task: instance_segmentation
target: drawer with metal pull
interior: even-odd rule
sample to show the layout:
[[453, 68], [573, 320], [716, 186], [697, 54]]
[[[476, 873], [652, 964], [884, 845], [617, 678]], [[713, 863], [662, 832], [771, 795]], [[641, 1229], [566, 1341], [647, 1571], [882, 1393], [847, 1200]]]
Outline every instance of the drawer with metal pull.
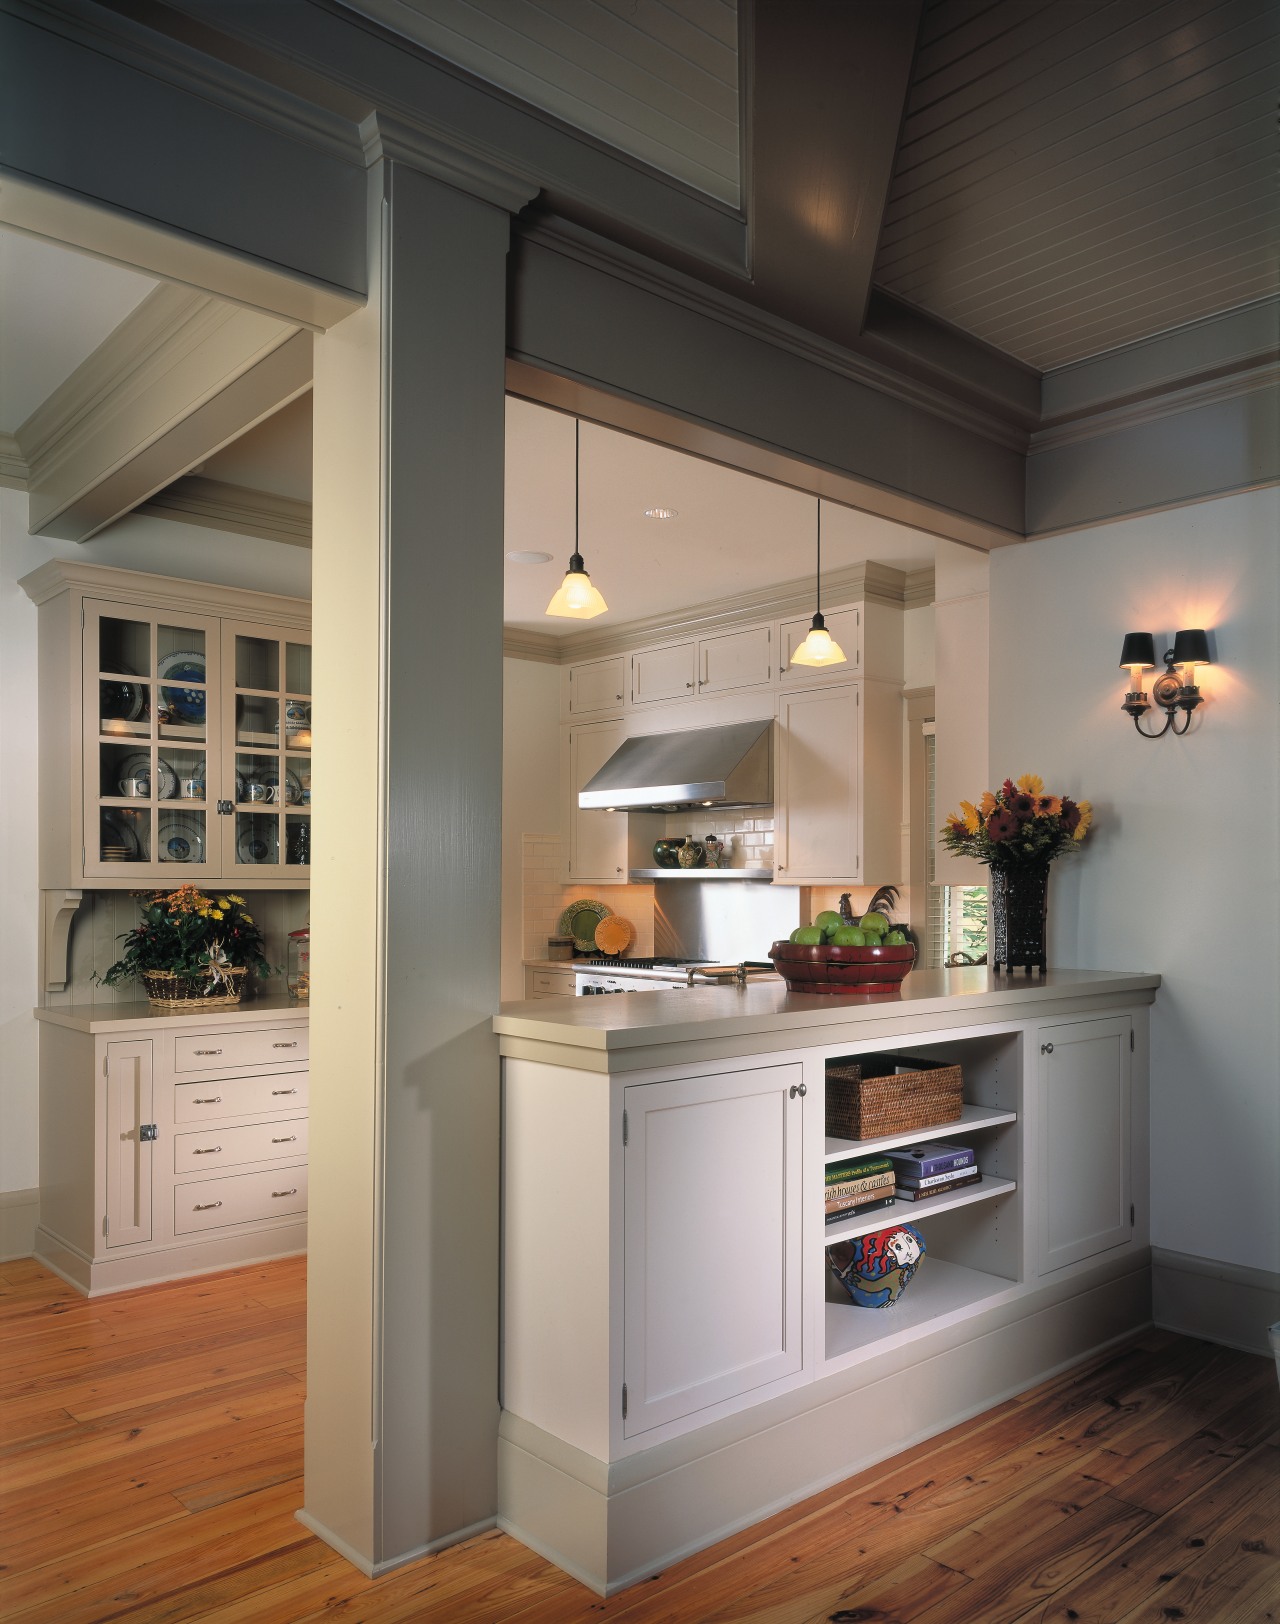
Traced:
[[204, 1179], [178, 1185], [174, 1188], [174, 1233], [180, 1235], [283, 1216], [294, 1216], [305, 1212], [307, 1204], [307, 1167], [287, 1167], [280, 1169], [248, 1172], [222, 1178]]
[[178, 1173], [197, 1171], [220, 1171], [225, 1167], [306, 1155], [308, 1139], [308, 1120], [304, 1117], [279, 1121], [199, 1130], [175, 1134], [173, 1145], [174, 1171]]
[[174, 1067], [177, 1072], [188, 1072], [290, 1063], [308, 1060], [308, 1027], [295, 1025], [290, 1027], [231, 1030], [198, 1035], [180, 1035], [175, 1038]]
[[174, 1121], [179, 1124], [202, 1122], [269, 1113], [291, 1113], [307, 1107], [309, 1075], [305, 1070], [256, 1076], [212, 1079], [203, 1082], [181, 1083], [174, 1087]]

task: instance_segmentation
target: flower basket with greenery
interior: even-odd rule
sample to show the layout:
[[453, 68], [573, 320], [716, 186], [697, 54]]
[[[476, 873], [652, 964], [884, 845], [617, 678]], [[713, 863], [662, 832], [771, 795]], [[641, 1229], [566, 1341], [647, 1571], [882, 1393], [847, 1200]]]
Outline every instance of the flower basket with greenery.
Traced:
[[165, 1008], [238, 1004], [249, 971], [266, 976], [277, 972], [265, 959], [263, 934], [240, 896], [230, 893], [209, 896], [187, 883], [173, 891], [140, 893], [141, 919], [124, 937], [125, 952], [102, 976], [103, 983], [113, 986], [128, 980], [141, 980], [152, 1003]]
[[1092, 827], [1092, 804], [1046, 793], [1040, 776], [1026, 773], [1015, 782], [1007, 778], [997, 791], [985, 791], [977, 805], [962, 800], [959, 813], [952, 814], [939, 832], [941, 843], [954, 853], [977, 859], [992, 870], [991, 897], [995, 943], [990, 958], [993, 967], [1046, 968], [1047, 881], [1050, 862], [1077, 850]]

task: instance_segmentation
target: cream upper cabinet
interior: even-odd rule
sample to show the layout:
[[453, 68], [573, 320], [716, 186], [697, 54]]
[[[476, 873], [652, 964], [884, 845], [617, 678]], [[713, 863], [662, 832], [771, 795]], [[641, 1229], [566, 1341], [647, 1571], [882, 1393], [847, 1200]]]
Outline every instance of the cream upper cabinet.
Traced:
[[622, 884], [627, 881], [628, 844], [627, 813], [578, 807], [577, 795], [626, 738], [626, 726], [621, 720], [569, 726], [564, 732], [564, 764], [563, 781], [567, 787], [568, 842], [565, 879], [576, 884]]
[[39, 608], [40, 819], [39, 868], [41, 887], [133, 888], [209, 882], [303, 886], [309, 883], [311, 688], [309, 604], [296, 600], [54, 559], [21, 582]]
[[574, 717], [618, 711], [624, 706], [626, 694], [626, 656], [619, 655], [610, 658], [587, 662], [570, 667], [568, 675], [568, 713]]
[[773, 632], [771, 626], [758, 626], [700, 640], [698, 651], [698, 693], [703, 694], [761, 686], [771, 682], [773, 675]]
[[633, 705], [693, 697], [697, 690], [697, 644], [689, 642], [640, 651], [631, 655], [631, 698]]
[[862, 675], [862, 611], [857, 608], [845, 608], [823, 614], [827, 629], [846, 656], [846, 663], [824, 669], [792, 664], [792, 655], [806, 637], [812, 623], [812, 615], [780, 623], [780, 680], [787, 686], [810, 686], [819, 681], [842, 681]]
[[893, 683], [865, 681], [818, 687], [779, 695], [775, 787], [775, 880], [785, 884], [881, 884], [902, 882], [902, 731], [900, 690]]

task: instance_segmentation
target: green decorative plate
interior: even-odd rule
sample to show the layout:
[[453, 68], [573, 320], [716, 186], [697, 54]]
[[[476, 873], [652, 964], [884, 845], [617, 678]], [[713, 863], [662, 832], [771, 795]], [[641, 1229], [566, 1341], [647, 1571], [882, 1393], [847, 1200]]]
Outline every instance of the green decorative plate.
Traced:
[[601, 920], [611, 915], [613, 911], [607, 904], [591, 899], [579, 899], [571, 903], [563, 912], [558, 922], [557, 933], [561, 935], [572, 935], [576, 948], [585, 952], [596, 952], [595, 929]]

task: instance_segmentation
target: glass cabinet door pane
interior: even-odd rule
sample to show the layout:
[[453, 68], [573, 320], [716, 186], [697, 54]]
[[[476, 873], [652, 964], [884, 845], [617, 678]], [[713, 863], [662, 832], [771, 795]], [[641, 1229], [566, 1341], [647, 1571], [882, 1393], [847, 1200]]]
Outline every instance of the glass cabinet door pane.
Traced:
[[99, 815], [99, 860], [104, 863], [144, 863], [150, 861], [151, 808], [103, 807]]
[[99, 621], [98, 672], [120, 675], [147, 676], [151, 674], [151, 625], [145, 621], [102, 616]]
[[171, 794], [161, 797], [203, 804], [207, 797], [207, 767], [205, 750], [167, 747], [159, 755], [161, 778], [163, 783], [166, 768], [173, 774], [174, 786]]
[[235, 639], [235, 684], [238, 689], [280, 690], [280, 671], [279, 644], [276, 640], [238, 634]]
[[276, 747], [279, 741], [280, 700], [270, 697], [238, 694], [236, 698], [236, 745]]
[[310, 697], [312, 691], [311, 662], [312, 651], [310, 644], [289, 643], [285, 644], [286, 656], [285, 663], [286, 671], [285, 690], [288, 694], [306, 697]]
[[285, 716], [285, 735], [287, 747], [292, 750], [311, 750], [312, 706], [310, 702], [297, 699], [287, 699], [284, 706]]
[[271, 865], [280, 863], [279, 817], [269, 812], [236, 812], [236, 841], [235, 858], [237, 865]]
[[167, 809], [160, 811], [158, 817], [155, 859], [163, 863], [186, 864], [203, 864], [207, 860], [205, 835], [206, 815], [204, 811], [184, 807], [179, 809]]
[[150, 683], [124, 679], [112, 680], [99, 680], [99, 732], [104, 735], [149, 738], [151, 730], [151, 687]]
[[310, 845], [310, 815], [289, 813], [286, 817], [286, 847], [285, 860], [288, 865], [305, 866], [309, 865], [311, 860]]
[[311, 761], [309, 756], [289, 754], [286, 758], [286, 800], [289, 805], [304, 807], [311, 807]]

